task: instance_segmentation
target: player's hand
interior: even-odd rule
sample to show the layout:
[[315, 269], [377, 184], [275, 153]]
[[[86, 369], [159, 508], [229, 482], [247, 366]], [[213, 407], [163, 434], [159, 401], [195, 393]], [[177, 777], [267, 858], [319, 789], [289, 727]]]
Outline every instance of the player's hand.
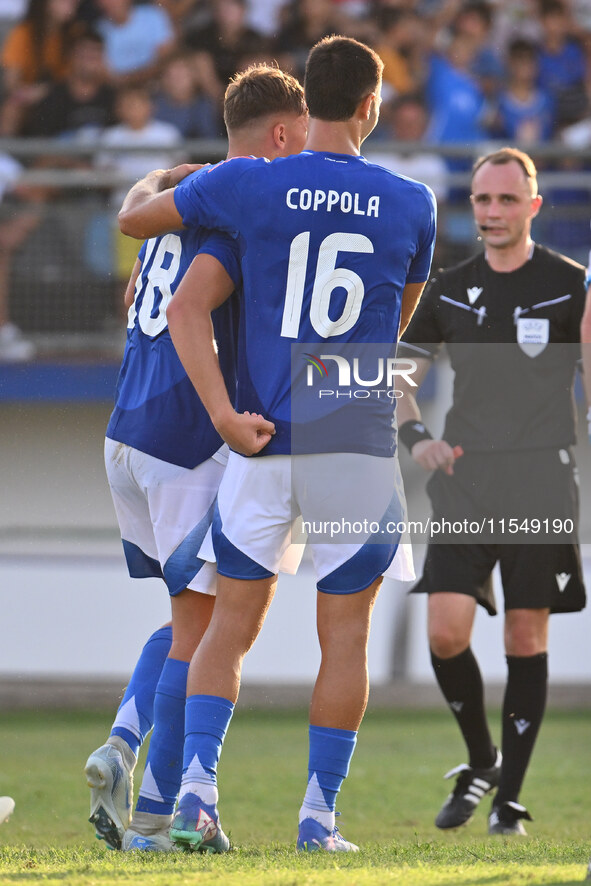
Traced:
[[273, 423], [265, 419], [261, 415], [247, 412], [240, 414], [234, 412], [216, 426], [220, 435], [232, 450], [244, 455], [250, 456], [259, 453], [268, 443], [275, 432], [275, 427]]
[[192, 173], [197, 171], [207, 164], [186, 164], [181, 164], [166, 171], [165, 184], [164, 189], [175, 187], [179, 182]]
[[414, 444], [411, 455], [414, 460], [426, 470], [433, 471], [438, 469], [442, 470], [449, 475], [453, 475], [453, 466], [455, 461], [462, 453], [460, 447], [452, 448], [446, 441], [442, 440], [428, 439], [430, 440], [420, 440]]

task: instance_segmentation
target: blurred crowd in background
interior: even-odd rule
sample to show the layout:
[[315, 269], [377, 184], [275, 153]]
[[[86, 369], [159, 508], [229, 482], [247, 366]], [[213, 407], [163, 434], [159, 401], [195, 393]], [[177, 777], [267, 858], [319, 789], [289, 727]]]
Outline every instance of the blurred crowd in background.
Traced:
[[374, 138], [391, 139], [398, 115], [404, 117], [403, 127], [424, 108], [423, 138], [436, 144], [499, 138], [523, 144], [543, 142], [562, 135], [578, 143], [591, 140], [591, 124], [588, 119], [591, 85], [591, 6], [587, 0], [417, 0], [199, 0], [170, 0], [136, 3], [131, 0], [0, 0], [2, 84], [1, 135], [105, 139], [110, 144], [142, 137], [167, 147], [184, 138], [223, 138], [222, 103], [226, 83], [235, 72], [254, 62], [274, 62], [302, 78], [308, 48], [325, 35], [341, 33], [361, 39], [376, 49], [385, 62], [383, 120]]
[[[222, 100], [228, 79], [252, 62], [274, 62], [302, 79], [308, 49], [323, 36], [338, 33], [355, 37], [375, 47], [385, 63], [381, 122], [364, 149], [369, 158], [432, 185], [440, 201], [459, 212], [446, 221], [447, 259], [454, 243], [466, 247], [466, 188], [455, 187], [449, 173], [467, 171], [471, 158], [448, 156], [433, 147], [479, 144], [493, 139], [528, 150], [544, 144], [562, 144], [583, 154], [537, 159], [543, 169], [587, 170], [591, 136], [591, 3], [587, 0], [301, 0], [162, 0], [158, 3], [127, 0], [0, 0], [1, 68], [0, 137], [53, 138], [76, 145], [92, 145], [94, 154], [76, 163], [139, 178], [152, 168], [170, 166], [189, 158], [183, 150], [187, 139], [223, 139]], [[0, 156], [0, 191], [19, 203], [19, 213], [0, 218], [0, 360], [20, 336], [9, 316], [8, 282], [11, 258], [36, 227], [48, 197], [48, 190], [18, 187], [19, 166], [11, 155]], [[580, 259], [588, 248], [590, 188], [568, 186], [552, 193], [553, 204], [568, 206], [568, 214], [557, 217], [550, 243]], [[60, 166], [58, 158], [37, 156], [27, 166]], [[159, 153], [140, 152], [146, 145], [162, 147]], [[62, 156], [62, 166], [76, 166], [71, 156]], [[110, 195], [114, 207], [121, 194], [114, 189]], [[114, 276], [125, 278], [126, 261]], [[415, 147], [404, 152], [405, 141]]]

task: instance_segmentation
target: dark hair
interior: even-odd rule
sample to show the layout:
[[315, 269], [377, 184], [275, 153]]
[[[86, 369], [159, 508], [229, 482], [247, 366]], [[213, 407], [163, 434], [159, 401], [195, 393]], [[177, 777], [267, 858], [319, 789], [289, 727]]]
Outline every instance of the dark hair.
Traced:
[[75, 34], [72, 40], [72, 49], [78, 45], [78, 44], [90, 42], [104, 47], [105, 40], [101, 34], [95, 30], [86, 28]]
[[154, 101], [152, 95], [149, 89], [145, 84], [138, 83], [136, 84], [129, 84], [121, 86], [116, 93], [115, 99], [117, 103], [130, 96], [138, 96], [150, 102]]
[[516, 56], [527, 55], [536, 59], [538, 55], [538, 49], [535, 43], [522, 37], [517, 37], [510, 41], [507, 48], [507, 55], [510, 59]]
[[428, 112], [428, 106], [422, 94], [418, 92], [409, 92], [405, 93], [402, 93], [394, 97], [389, 103], [388, 107], [391, 112], [395, 112], [408, 105], [421, 107], [426, 112]]
[[226, 90], [224, 100], [224, 121], [229, 132], [241, 128], [254, 120], [270, 114], [290, 112], [300, 115], [306, 113], [306, 105], [302, 85], [292, 76], [284, 72], [277, 67], [265, 64], [255, 64], [236, 74], [230, 82]]
[[482, 0], [468, 0], [459, 10], [456, 17], [456, 20], [464, 14], [474, 14], [478, 16], [485, 25], [486, 27], [491, 28], [493, 21], [493, 11], [489, 3]]
[[398, 26], [402, 22], [412, 19], [418, 19], [417, 13], [410, 9], [405, 8], [385, 6], [379, 9], [378, 16], [378, 23], [380, 30], [387, 31]]
[[[41, 81], [52, 78], [51, 72], [45, 68], [43, 61], [44, 55], [43, 48], [47, 35], [47, 27], [49, 15], [49, 0], [29, 0], [23, 20], [30, 26], [37, 69], [36, 80]], [[75, 20], [75, 14], [71, 19], [60, 26], [58, 37], [60, 44], [60, 52], [65, 59], [70, 49], [72, 40], [74, 36], [82, 31], [83, 25]]]
[[337, 36], [330, 36], [319, 41], [310, 51], [306, 65], [304, 88], [310, 116], [327, 121], [343, 121], [351, 118], [360, 103], [366, 96], [375, 91], [380, 82], [383, 68], [383, 63], [379, 56], [368, 46], [352, 38]]
[[520, 166], [527, 180], [531, 182], [533, 194], [537, 194], [537, 170], [533, 160], [528, 154], [513, 147], [504, 147], [486, 155], [482, 156], [476, 160], [473, 166], [471, 176], [471, 181], [473, 180], [476, 173], [485, 163], [490, 163], [494, 165], [504, 165], [514, 161]]
[[539, 5], [539, 15], [543, 18], [550, 15], [567, 15], [567, 10], [565, 4], [560, 0], [540, 0]]

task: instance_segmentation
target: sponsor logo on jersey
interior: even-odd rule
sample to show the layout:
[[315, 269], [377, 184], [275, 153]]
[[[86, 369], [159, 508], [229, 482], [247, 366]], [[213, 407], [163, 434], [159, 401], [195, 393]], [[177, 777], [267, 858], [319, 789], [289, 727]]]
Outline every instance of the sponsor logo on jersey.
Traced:
[[467, 294], [470, 305], [473, 305], [475, 301], [479, 298], [483, 291], [483, 287], [473, 286], [475, 287], [467, 287]]
[[555, 576], [559, 591], [562, 592], [564, 591], [571, 577], [571, 575], [564, 572], [560, 573], [555, 575]]

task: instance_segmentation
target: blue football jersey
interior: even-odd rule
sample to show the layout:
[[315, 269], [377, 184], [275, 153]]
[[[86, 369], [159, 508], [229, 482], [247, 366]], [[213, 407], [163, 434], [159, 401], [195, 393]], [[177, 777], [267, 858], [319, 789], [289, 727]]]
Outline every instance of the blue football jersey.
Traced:
[[[309, 344], [306, 360], [322, 354], [322, 344], [394, 343], [398, 337], [402, 291], [407, 283], [427, 281], [434, 246], [436, 213], [434, 196], [427, 186], [398, 175], [356, 156], [307, 151], [271, 162], [262, 159], [238, 158], [219, 164], [198, 177], [180, 183], [175, 190], [175, 203], [187, 228], [203, 225], [232, 233], [239, 245], [243, 282], [238, 359], [237, 410], [261, 413], [275, 423], [276, 434], [260, 455], [291, 452], [292, 392], [292, 345]], [[346, 443], [334, 448], [385, 455], [394, 449], [393, 403], [381, 424], [384, 433], [363, 436], [361, 427], [348, 435]]]
[[[167, 326], [166, 309], [185, 272], [198, 252], [206, 252], [220, 261], [236, 285], [240, 284], [240, 270], [235, 241], [226, 235], [200, 228], [171, 233], [146, 241], [139, 252], [141, 270], [136, 283], [134, 301], [128, 313], [127, 341], [117, 384], [116, 403], [106, 431], [107, 436], [167, 462], [191, 469], [210, 458], [223, 443], [212, 423], [177, 355]], [[231, 399], [235, 398], [236, 368], [237, 299], [234, 295], [212, 314], [221, 367]]]

